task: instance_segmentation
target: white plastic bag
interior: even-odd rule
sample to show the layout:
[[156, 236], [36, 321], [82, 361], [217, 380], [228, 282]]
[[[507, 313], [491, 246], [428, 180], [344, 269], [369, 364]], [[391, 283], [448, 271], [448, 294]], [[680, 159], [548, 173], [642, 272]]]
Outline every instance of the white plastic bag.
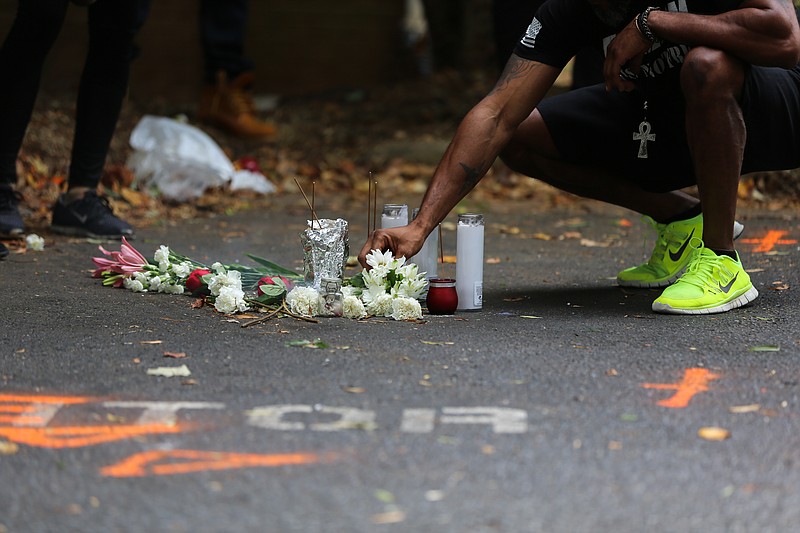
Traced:
[[[202, 130], [170, 118], [145, 115], [133, 130], [129, 141], [134, 151], [127, 163], [134, 173], [136, 181], [144, 185], [155, 185], [165, 198], [183, 202], [201, 196], [207, 188], [218, 187], [228, 184], [237, 173], [235, 167], [217, 144]], [[275, 188], [262, 174], [249, 172], [243, 184], [237, 177], [237, 189], [247, 188], [263, 194], [274, 192]]]

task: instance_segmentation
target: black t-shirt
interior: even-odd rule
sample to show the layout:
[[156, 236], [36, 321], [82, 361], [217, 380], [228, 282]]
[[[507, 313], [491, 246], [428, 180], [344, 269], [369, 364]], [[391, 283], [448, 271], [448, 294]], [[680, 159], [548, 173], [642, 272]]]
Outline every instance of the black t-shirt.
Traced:
[[[580, 49], [586, 46], [602, 46], [604, 52], [616, 33], [626, 26], [635, 16], [649, 6], [655, 6], [667, 11], [713, 15], [733, 10], [741, 4], [743, 0], [679, 0], [671, 2], [633, 1], [627, 14], [617, 28], [600, 21], [587, 0], [548, 0], [540, 7], [527, 31], [515, 48], [514, 53], [521, 57], [562, 69]], [[645, 85], [664, 76], [674, 82], [688, 50], [688, 46], [664, 41], [652, 46], [645, 55], [641, 70], [637, 76], [625, 69], [622, 74], [625, 78], [638, 80]]]

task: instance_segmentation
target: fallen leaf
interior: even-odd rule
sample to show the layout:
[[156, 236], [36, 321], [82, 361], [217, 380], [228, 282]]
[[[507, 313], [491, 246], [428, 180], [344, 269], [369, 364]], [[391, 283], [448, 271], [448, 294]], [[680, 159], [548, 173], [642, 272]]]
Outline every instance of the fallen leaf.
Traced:
[[607, 242], [600, 242], [589, 239], [583, 238], [580, 241], [581, 246], [588, 247], [609, 247], [611, 243]]
[[346, 392], [356, 394], [360, 394], [366, 392], [366, 389], [362, 387], [346, 386], [342, 386], [341, 389]]
[[192, 374], [186, 365], [182, 365], [178, 367], [160, 367], [147, 369], [147, 375], [163, 377], [186, 377]]
[[789, 285], [785, 283], [780, 281], [773, 282], [773, 286], [769, 287], [770, 290], [774, 290], [779, 291], [787, 290], [789, 289]]
[[748, 404], [750, 405], [731, 406], [728, 411], [734, 414], [739, 414], [755, 412], [759, 411], [760, 407], [760, 404]]
[[731, 437], [731, 433], [729, 430], [719, 427], [709, 426], [711, 427], [703, 427], [698, 430], [698, 435], [702, 438], [706, 440], [715, 441], [720, 441], [725, 440]]
[[501, 234], [507, 234], [516, 235], [521, 233], [520, 227], [512, 226], [500, 225], [496, 225], [498, 228]]
[[754, 346], [749, 349], [749, 351], [754, 352], [780, 352], [780, 347], [776, 345], [762, 345], [760, 346]]
[[162, 344], [164, 342], [161, 340], [150, 340], [148, 341], [139, 341], [139, 344], [152, 345]]
[[403, 522], [405, 519], [405, 513], [400, 510], [393, 510], [386, 512], [372, 515], [371, 519], [372, 523], [380, 525], [385, 524], [390, 524]]
[[376, 489], [374, 492], [374, 497], [383, 503], [390, 504], [395, 502], [395, 496], [390, 491], [383, 489]]
[[15, 443], [8, 441], [0, 440], [0, 455], [10, 455], [15, 454], [19, 451], [19, 446]]
[[322, 349], [330, 347], [319, 338], [314, 340], [301, 340], [289, 341], [285, 343], [285, 346], [290, 347], [297, 347], [313, 349]]
[[205, 303], [205, 298], [198, 298], [196, 299], [195, 299], [191, 306], [191, 307], [196, 309], [199, 308], [203, 307]]
[[498, 257], [494, 257], [490, 258], [487, 258], [485, 261], [486, 264], [497, 264], [501, 263], [501, 259]]
[[164, 357], [170, 358], [174, 358], [178, 359], [187, 357], [186, 353], [184, 352], [172, 352], [166, 351], [163, 353]]
[[615, 369], [611, 368], [613, 369], [609, 369], [605, 374], [608, 376], [618, 376], [619, 374], [619, 372]]

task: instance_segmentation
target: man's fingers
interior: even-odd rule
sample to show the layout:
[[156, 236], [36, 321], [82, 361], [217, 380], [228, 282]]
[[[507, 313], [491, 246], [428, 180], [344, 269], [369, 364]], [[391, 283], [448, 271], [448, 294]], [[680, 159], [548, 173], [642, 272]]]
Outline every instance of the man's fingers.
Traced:
[[368, 254], [373, 250], [378, 249], [382, 251], [385, 251], [390, 248], [389, 238], [385, 234], [384, 230], [376, 230], [370, 234], [368, 239], [358, 256], [359, 263], [365, 268], [367, 267], [366, 256]]

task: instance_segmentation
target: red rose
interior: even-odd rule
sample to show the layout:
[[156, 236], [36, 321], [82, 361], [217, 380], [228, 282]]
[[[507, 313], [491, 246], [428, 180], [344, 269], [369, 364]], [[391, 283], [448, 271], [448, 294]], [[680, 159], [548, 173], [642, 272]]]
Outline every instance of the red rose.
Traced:
[[263, 296], [264, 292], [260, 289], [262, 285], [283, 285], [287, 292], [290, 291], [293, 285], [292, 282], [285, 277], [281, 276], [265, 276], [260, 279], [257, 284], [258, 288], [258, 294]]
[[209, 294], [207, 286], [202, 279], [202, 276], [210, 274], [210, 271], [206, 269], [196, 269], [191, 272], [186, 281], [186, 289], [193, 294]]

